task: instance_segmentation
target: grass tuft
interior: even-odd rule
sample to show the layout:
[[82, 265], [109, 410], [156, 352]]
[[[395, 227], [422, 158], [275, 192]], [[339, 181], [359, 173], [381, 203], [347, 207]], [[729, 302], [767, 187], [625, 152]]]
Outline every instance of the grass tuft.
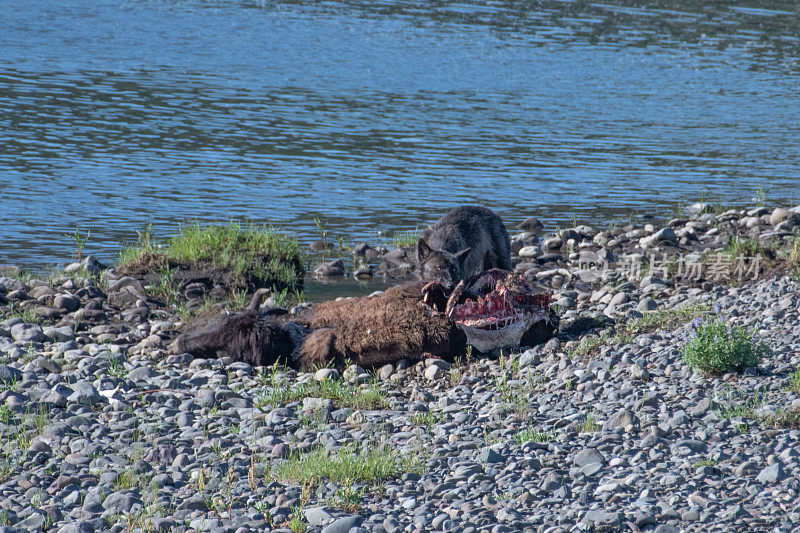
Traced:
[[26, 324], [34, 324], [45, 325], [45, 321], [40, 317], [36, 315], [36, 307], [34, 306], [23, 309], [16, 308], [12, 301], [10, 308], [10, 310], [3, 315], [5, 319], [14, 318], [21, 318]]
[[127, 272], [155, 271], [163, 273], [179, 268], [200, 268], [228, 273], [229, 290], [251, 289], [255, 286], [264, 287], [299, 287], [304, 274], [303, 259], [298, 241], [278, 232], [271, 226], [231, 221], [227, 225], [215, 224], [201, 227], [197, 222], [183, 224], [178, 233], [162, 244], [154, 243], [149, 226], [139, 233], [137, 243], [125, 247], [120, 254], [118, 271]]
[[778, 429], [800, 429], [800, 409], [796, 408], [794, 409], [790, 409], [779, 413], [765, 420], [766, 425]]
[[420, 232], [417, 227], [414, 231], [400, 231], [394, 233], [391, 240], [391, 244], [393, 248], [414, 246], [418, 243]]
[[344, 484], [339, 488], [336, 491], [330, 502], [332, 506], [339, 508], [346, 512], [353, 513], [357, 512], [361, 502], [365, 489], [364, 487], [355, 487], [351, 480], [345, 480]]
[[291, 514], [287, 522], [287, 527], [294, 533], [304, 533], [307, 529], [307, 523], [306, 523], [302, 508], [299, 506], [293, 506]]
[[693, 469], [695, 469], [706, 466], [716, 466], [718, 463], [718, 461], [714, 459], [709, 458], [707, 459], [703, 459], [696, 462], [692, 465]]
[[788, 389], [797, 393], [800, 393], [800, 367], [797, 367], [790, 375]]
[[719, 396], [719, 406], [716, 410], [719, 419], [728, 420], [736, 418], [753, 419], [757, 418], [756, 412], [763, 404], [763, 399], [757, 394], [753, 396], [747, 396], [729, 390]]
[[318, 449], [305, 454], [295, 453], [277, 466], [276, 473], [279, 479], [301, 485], [323, 481], [343, 482], [350, 483], [354, 482], [377, 485], [384, 480], [394, 478], [404, 472], [421, 472], [421, 464], [417, 458], [405, 456], [372, 446], [359, 450], [355, 445], [350, 445], [333, 452], [322, 449]]
[[555, 433], [553, 432], [542, 431], [532, 427], [522, 430], [514, 435], [514, 440], [516, 443], [521, 445], [528, 442], [534, 442], [539, 443], [552, 441], [555, 437]]
[[131, 489], [137, 485], [135, 475], [132, 470], [127, 469], [117, 475], [114, 481], [113, 486], [114, 490], [117, 491]]
[[373, 384], [355, 387], [342, 381], [325, 380], [321, 382], [313, 381], [293, 385], [287, 384], [273, 384], [265, 389], [258, 402], [262, 406], [275, 406], [300, 401], [305, 397], [331, 399], [337, 407], [347, 407], [355, 409], [377, 409], [387, 407], [386, 394], [377, 385]]
[[765, 405], [765, 399], [759, 394], [748, 395], [736, 392], [729, 389], [718, 396], [719, 404], [715, 411], [720, 419], [737, 421], [734, 427], [740, 431], [745, 432], [749, 429], [749, 422], [754, 422], [764, 427], [778, 429], [800, 429], [800, 408], [778, 409], [773, 413], [766, 414], [762, 411]]
[[599, 424], [595, 421], [593, 416], [587, 413], [584, 419], [581, 423], [578, 428], [578, 433], [593, 432], [598, 431], [600, 428]]
[[730, 241], [730, 242], [723, 250], [723, 254], [732, 260], [738, 257], [754, 257], [758, 254], [763, 252], [764, 248], [761, 243], [757, 240], [749, 237], [733, 236]]
[[412, 424], [416, 426], [425, 426], [431, 428], [441, 419], [441, 416], [435, 413], [429, 412], [415, 412], [409, 419]]
[[740, 326], [728, 326], [722, 320], [715, 318], [705, 320], [698, 318], [693, 321], [691, 330], [682, 349], [682, 359], [691, 368], [700, 370], [710, 375], [718, 375], [726, 372], [735, 371], [741, 372], [746, 368], [758, 365], [762, 359], [770, 353], [770, 349], [766, 343], [758, 339], [756, 334]]
[[800, 236], [796, 236], [793, 241], [788, 252], [788, 259], [790, 263], [796, 264], [800, 263]]
[[674, 330], [692, 320], [707, 314], [711, 308], [706, 304], [691, 304], [668, 309], [659, 309], [645, 314], [641, 317], [618, 325], [613, 329], [604, 330], [599, 335], [586, 337], [571, 354], [581, 357], [586, 357], [597, 353], [602, 346], [612, 346], [628, 344], [632, 342], [635, 335], [661, 330], [666, 331]]
[[710, 307], [706, 304], [690, 304], [685, 306], [669, 309], [661, 309], [644, 314], [644, 316], [622, 325], [622, 330], [626, 333], [633, 335], [658, 330], [667, 330], [674, 329], [710, 311]]
[[793, 240], [792, 244], [789, 245], [785, 253], [787, 261], [788, 261], [789, 273], [790, 278], [800, 283], [800, 236], [796, 236]]

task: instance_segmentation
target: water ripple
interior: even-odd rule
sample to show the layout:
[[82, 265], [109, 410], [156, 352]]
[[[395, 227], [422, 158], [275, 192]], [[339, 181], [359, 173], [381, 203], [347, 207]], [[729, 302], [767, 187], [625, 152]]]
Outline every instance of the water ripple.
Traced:
[[68, 259], [74, 227], [92, 231], [89, 248], [108, 259], [148, 221], [164, 236], [182, 220], [268, 219], [307, 240], [315, 238], [314, 215], [325, 219], [332, 233], [376, 241], [376, 232], [420, 228], [454, 204], [477, 203], [493, 207], [510, 223], [535, 214], [550, 223], [628, 216], [632, 210], [666, 216], [675, 205], [704, 196], [745, 203], [760, 186], [775, 200], [797, 200], [800, 123], [797, 16], [775, 3], [709, 7], [701, 2], [635, 4], [501, 1], [422, 4], [398, 1], [290, 2], [1, 2], [6, 28], [0, 39], [0, 261], [50, 264]]

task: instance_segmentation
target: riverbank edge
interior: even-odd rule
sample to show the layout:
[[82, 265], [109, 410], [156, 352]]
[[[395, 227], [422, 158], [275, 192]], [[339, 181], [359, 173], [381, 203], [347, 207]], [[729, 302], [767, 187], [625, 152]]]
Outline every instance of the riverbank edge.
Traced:
[[[737, 280], [685, 280], [667, 267], [665, 273], [628, 270], [621, 258], [643, 252], [661, 254], [672, 249], [712, 261], [737, 238], [735, 251], [763, 251], [743, 239], [766, 243], [791, 255], [798, 234], [793, 215], [764, 208], [733, 213], [703, 213], [657, 228], [568, 228], [555, 235], [516, 235], [516, 270], [551, 287], [563, 322], [560, 335], [543, 346], [449, 365], [436, 359], [410, 366], [400, 363], [369, 371], [351, 366], [341, 375], [329, 368], [308, 374], [168, 353], [166, 347], [183, 325], [179, 314], [153, 304], [146, 287], [133, 278], [114, 279], [108, 271], [88, 272], [89, 263], [74, 266], [52, 285], [33, 278], [2, 276], [4, 303], [0, 334], [3, 421], [3, 473], [0, 484], [5, 522], [22, 529], [79, 527], [114, 531], [148, 527], [178, 531], [241, 530], [377, 530], [565, 531], [575, 527], [616, 530], [629, 522], [640, 529], [789, 528], [800, 516], [792, 502], [800, 489], [792, 474], [800, 465], [794, 449], [800, 436], [795, 428], [774, 426], [777, 415], [800, 407], [800, 389], [791, 378], [800, 362], [800, 334], [797, 330], [798, 287], [791, 268]], [[691, 308], [701, 318], [715, 309], [727, 323], [750, 328], [769, 344], [771, 353], [758, 367], [713, 378], [687, 369], [678, 354], [690, 315], [674, 321], [675, 310]], [[345, 473], [329, 467], [371, 447], [395, 459], [382, 477], [367, 476], [372, 463], [356, 459]], [[603, 333], [646, 317], [657, 317], [650, 326], [623, 336]], [[301, 461], [314, 456], [314, 467]]]

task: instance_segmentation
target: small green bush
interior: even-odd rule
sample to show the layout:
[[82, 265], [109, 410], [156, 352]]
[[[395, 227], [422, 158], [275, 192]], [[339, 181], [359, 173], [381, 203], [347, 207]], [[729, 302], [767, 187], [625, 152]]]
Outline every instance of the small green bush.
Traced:
[[710, 375], [716, 375], [732, 371], [742, 372], [745, 368], [758, 365], [765, 355], [769, 355], [770, 350], [766, 343], [759, 340], [756, 334], [740, 326], [729, 326], [716, 317], [706, 320], [697, 317], [692, 323], [691, 330], [685, 341], [682, 351], [683, 361], [691, 368], [699, 369]]
[[518, 444], [522, 445], [528, 442], [533, 442], [540, 443], [552, 441], [555, 437], [555, 433], [553, 432], [542, 431], [532, 427], [530, 427], [519, 432], [514, 435], [514, 441]]
[[386, 479], [394, 478], [405, 472], [421, 472], [424, 462], [420, 456], [402, 455], [391, 449], [381, 450], [376, 447], [365, 446], [361, 450], [357, 445], [351, 444], [336, 451], [327, 451], [321, 448], [305, 453], [295, 452], [275, 468], [279, 479], [303, 485], [322, 481], [345, 482], [350, 483], [354, 482], [376, 485]]

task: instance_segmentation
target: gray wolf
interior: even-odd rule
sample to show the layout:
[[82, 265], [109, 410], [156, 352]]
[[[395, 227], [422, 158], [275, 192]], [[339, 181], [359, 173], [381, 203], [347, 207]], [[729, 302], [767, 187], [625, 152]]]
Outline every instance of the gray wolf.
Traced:
[[451, 287], [460, 281], [493, 268], [511, 270], [510, 241], [507, 231], [501, 219], [491, 210], [476, 206], [462, 206], [453, 209], [423, 231], [417, 244], [417, 256], [419, 264], [418, 278], [422, 280], [435, 281]]

